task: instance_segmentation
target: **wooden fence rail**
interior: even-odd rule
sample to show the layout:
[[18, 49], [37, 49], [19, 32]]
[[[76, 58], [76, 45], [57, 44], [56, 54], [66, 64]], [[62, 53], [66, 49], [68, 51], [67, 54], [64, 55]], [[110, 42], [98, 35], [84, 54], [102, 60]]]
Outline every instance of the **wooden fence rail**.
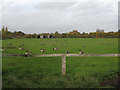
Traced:
[[[86, 57], [98, 57], [96, 56], [101, 57], [101, 56], [104, 57], [109, 57], [116, 56], [120, 56], [120, 54], [42, 54], [40, 55], [29, 55], [32, 57], [51, 57], [62, 56], [62, 75], [66, 75], [66, 56], [73, 56]], [[6, 54], [2, 54], [2, 55], [0, 53], [0, 56], [3, 56], [3, 57], [6, 56], [19, 56], [28, 57], [28, 55], [19, 55], [15, 54], [17, 55]]]
[[[113, 56], [120, 56], [120, 54], [41, 54], [39, 55], [29, 55], [32, 57], [49, 57], [62, 56], [74, 56], [85, 57], [89, 57], [102, 56], [108, 57]], [[30, 56], [28, 55], [26, 55], [22, 54], [24, 55], [12, 54], [0, 54], [0, 56], [24, 56], [22, 57], [26, 56]]]

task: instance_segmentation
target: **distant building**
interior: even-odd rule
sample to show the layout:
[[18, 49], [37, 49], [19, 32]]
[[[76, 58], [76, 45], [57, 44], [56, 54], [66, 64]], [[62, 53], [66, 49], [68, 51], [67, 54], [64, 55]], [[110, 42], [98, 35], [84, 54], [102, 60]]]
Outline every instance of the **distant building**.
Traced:
[[37, 38], [43, 39], [44, 38], [52, 38], [52, 35], [38, 35]]
[[44, 39], [44, 35], [40, 35], [41, 40], [43, 37]]
[[52, 35], [48, 35], [48, 38], [52, 38]]
[[96, 32], [104, 32], [104, 30], [102, 29], [97, 29]]
[[46, 35], [38, 35], [37, 38], [41, 38], [41, 39], [46, 37], [44, 36]]

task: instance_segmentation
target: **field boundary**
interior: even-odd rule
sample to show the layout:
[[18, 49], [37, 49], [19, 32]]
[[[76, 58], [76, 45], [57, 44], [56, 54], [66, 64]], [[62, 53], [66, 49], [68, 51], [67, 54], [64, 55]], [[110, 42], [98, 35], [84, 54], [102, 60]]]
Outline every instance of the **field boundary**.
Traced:
[[61, 56], [62, 58], [62, 75], [66, 75], [66, 56], [73, 56], [86, 57], [96, 57], [97, 56], [102, 57], [100, 56], [105, 57], [107, 57], [120, 56], [120, 54], [48, 54], [34, 55], [19, 55], [15, 54], [17, 55], [7, 54], [0, 54], [0, 56], [9, 56], [7, 57], [12, 56], [17, 56], [30, 57], [52, 57]]
[[22, 55], [14, 54], [0, 54], [0, 56], [4, 56], [2, 57], [7, 56], [20, 56], [25, 57], [29, 56], [34, 57], [50, 57], [63, 56], [73, 56], [86, 57], [90, 57], [103, 56], [103, 57], [106, 56], [104, 57], [116, 56], [120, 56], [120, 54], [46, 54], [34, 55], [30, 55], [20, 54]]

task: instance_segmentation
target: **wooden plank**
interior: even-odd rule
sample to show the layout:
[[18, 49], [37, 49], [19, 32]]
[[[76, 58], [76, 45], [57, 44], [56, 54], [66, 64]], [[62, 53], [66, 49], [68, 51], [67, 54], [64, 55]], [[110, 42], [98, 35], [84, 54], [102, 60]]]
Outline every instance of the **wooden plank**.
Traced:
[[51, 57], [58, 56], [62, 56], [66, 54], [42, 54], [40, 55], [32, 55], [35, 57]]
[[76, 56], [85, 57], [89, 57], [92, 56], [90, 57], [97, 56], [107, 56], [105, 57], [114, 56], [120, 56], [120, 54], [66, 54], [66, 56]]
[[66, 56], [64, 54], [62, 57], [62, 75], [66, 75]]
[[[120, 54], [42, 54], [40, 55], [31, 55], [31, 57], [50, 57], [61, 56], [65, 55], [66, 56], [73, 56], [86, 57], [92, 57], [101, 56], [105, 57], [116, 56], [120, 56]], [[15, 54], [17, 55], [7, 54], [2, 54], [2, 56], [23, 56], [24, 57], [26, 55], [19, 55]], [[1, 56], [1, 55], [0, 54], [0, 56]]]

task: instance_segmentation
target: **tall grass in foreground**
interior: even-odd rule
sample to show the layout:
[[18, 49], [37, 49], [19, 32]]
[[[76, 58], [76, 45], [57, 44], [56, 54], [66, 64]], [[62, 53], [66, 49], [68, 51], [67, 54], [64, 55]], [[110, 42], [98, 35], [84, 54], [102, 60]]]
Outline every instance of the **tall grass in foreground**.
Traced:
[[[101, 82], [105, 80], [109, 80], [117, 77], [118, 73], [118, 57], [67, 57], [66, 63], [67, 65], [67, 74], [66, 76], [62, 76], [61, 73], [61, 57], [39, 57], [41, 58], [35, 57], [3, 57], [3, 88], [95, 88], [104, 87], [100, 85]], [[103, 86], [106, 87], [112, 87], [114, 86], [106, 85], [108, 86]]]
[[14, 76], [13, 75], [9, 76], [9, 78], [7, 82], [5, 81], [3, 81], [4, 85], [3, 83], [3, 88], [109, 88], [107, 87], [112, 88], [116, 88], [114, 87], [109, 85], [105, 86], [101, 86], [100, 84], [103, 80], [107, 80], [117, 77], [117, 72], [113, 73], [110, 72], [110, 74], [107, 74], [107, 76], [104, 74], [100, 74], [102, 75], [95, 73], [97, 74], [85, 76], [72, 75], [68, 74], [66, 76], [56, 75], [46, 77], [42, 78], [39, 78], [39, 76], [35, 77], [31, 77], [31, 78], [24, 77], [23, 79], [19, 79], [18, 77]]

